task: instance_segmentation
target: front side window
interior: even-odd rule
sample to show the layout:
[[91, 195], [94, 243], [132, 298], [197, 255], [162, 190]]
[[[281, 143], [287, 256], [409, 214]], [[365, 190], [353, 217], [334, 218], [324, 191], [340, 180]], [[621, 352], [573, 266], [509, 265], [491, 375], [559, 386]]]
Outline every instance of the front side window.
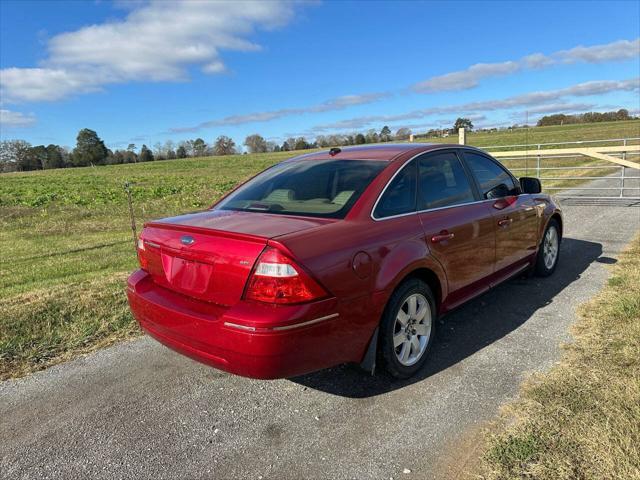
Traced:
[[475, 199], [471, 185], [463, 167], [457, 155], [453, 151], [429, 154], [419, 159], [419, 210], [438, 208], [473, 202]]
[[263, 212], [287, 215], [299, 215], [332, 218], [344, 218], [353, 205], [373, 179], [389, 164], [384, 161], [360, 160], [310, 160], [306, 161], [284, 162], [263, 172], [223, 200], [215, 209], [224, 210]]
[[416, 162], [413, 161], [401, 169], [388, 186], [380, 198], [375, 208], [374, 213], [374, 218], [383, 218], [412, 212], [416, 210]]
[[511, 195], [516, 195], [518, 190], [512, 177], [505, 169], [492, 160], [485, 156], [473, 152], [465, 151], [464, 156], [468, 166], [475, 176], [478, 181], [482, 196], [487, 199], [499, 198]]

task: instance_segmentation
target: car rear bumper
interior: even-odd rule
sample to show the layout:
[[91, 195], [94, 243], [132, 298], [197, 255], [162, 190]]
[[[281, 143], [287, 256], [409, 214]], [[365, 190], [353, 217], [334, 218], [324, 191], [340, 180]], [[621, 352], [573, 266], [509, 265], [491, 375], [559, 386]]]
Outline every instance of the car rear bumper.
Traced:
[[128, 279], [127, 293], [131, 310], [142, 328], [155, 339], [172, 349], [199, 361], [234, 374], [253, 378], [268, 379], [291, 377], [350, 361], [359, 361], [366, 347], [367, 338], [344, 341], [357, 325], [340, 315], [337, 299], [331, 298], [303, 305], [289, 306], [273, 305], [241, 301], [233, 307], [225, 307], [190, 298], [156, 285], [145, 271], [137, 270]]

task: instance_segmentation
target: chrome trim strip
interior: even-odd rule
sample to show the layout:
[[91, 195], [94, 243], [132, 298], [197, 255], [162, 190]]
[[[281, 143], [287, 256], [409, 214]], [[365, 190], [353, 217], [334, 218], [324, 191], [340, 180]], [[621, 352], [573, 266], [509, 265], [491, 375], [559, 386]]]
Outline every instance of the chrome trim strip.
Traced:
[[415, 215], [428, 212], [441, 210], [459, 207], [493, 201], [499, 200], [497, 199], [484, 199], [486, 200], [481, 200], [453, 205], [428, 209], [420, 210], [392, 216], [380, 218], [376, 218], [372, 217], [373, 221], [384, 221], [384, 220], [397, 218], [410, 215]]
[[162, 247], [158, 244], [147, 240], [143, 240], [144, 244], [145, 244], [151, 247], [157, 248], [161, 248]]
[[317, 318], [313, 320], [303, 322], [290, 325], [275, 327], [271, 327], [270, 330], [276, 331], [280, 331], [293, 329], [302, 327], [318, 323], [327, 320], [334, 318], [339, 316], [339, 313], [335, 313], [323, 317]]
[[256, 327], [238, 324], [230, 322], [224, 322], [224, 326], [241, 330], [253, 332], [283, 331], [299, 328], [306, 326], [315, 324], [327, 320], [334, 318], [339, 316], [339, 313], [332, 314], [307, 321], [290, 325], [271, 327]]
[[224, 326], [225, 326], [242, 330], [250, 331], [255, 332], [256, 328], [254, 327], [243, 325], [238, 324], [230, 322], [224, 322]]
[[374, 212], [381, 198], [390, 184], [394, 179], [405, 167], [409, 163], [420, 155], [427, 154], [435, 151], [452, 149], [450, 150], [462, 149], [475, 150], [485, 154], [487, 153], [478, 148], [470, 146], [453, 146], [449, 145], [424, 151], [417, 154], [409, 159], [398, 169], [387, 183], [379, 195], [371, 211], [370, 215], [371, 219], [377, 222], [412, 215], [451, 208], [469, 205], [491, 201], [495, 201], [497, 199], [491, 199], [477, 200], [473, 202], [469, 202], [465, 203], [415, 211], [386, 217], [378, 218], [374, 217]]

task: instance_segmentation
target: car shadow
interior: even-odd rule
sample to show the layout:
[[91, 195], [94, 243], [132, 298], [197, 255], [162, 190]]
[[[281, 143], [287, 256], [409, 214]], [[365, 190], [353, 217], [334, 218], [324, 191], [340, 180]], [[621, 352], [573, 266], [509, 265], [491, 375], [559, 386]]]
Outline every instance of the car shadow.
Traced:
[[515, 330], [528, 321], [537, 310], [551, 303], [560, 292], [580, 277], [592, 262], [611, 263], [613, 259], [601, 256], [602, 244], [570, 238], [564, 238], [561, 245], [560, 263], [552, 276], [545, 278], [516, 277], [469, 302], [449, 314], [439, 322], [437, 334], [428, 362], [416, 375], [406, 380], [396, 380], [379, 370], [372, 376], [355, 365], [344, 365], [289, 379], [294, 382], [308, 387], [336, 395], [354, 398], [366, 398], [386, 393], [423, 380], [454, 365]]

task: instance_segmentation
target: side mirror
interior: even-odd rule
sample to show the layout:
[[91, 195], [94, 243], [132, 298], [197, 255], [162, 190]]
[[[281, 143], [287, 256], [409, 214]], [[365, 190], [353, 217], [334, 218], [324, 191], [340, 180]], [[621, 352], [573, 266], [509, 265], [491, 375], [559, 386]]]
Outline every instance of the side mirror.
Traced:
[[509, 188], [506, 184], [499, 184], [490, 190], [485, 194], [485, 198], [489, 199], [493, 199], [505, 197], [509, 196], [512, 193]]
[[538, 178], [530, 177], [521, 177], [519, 180], [523, 193], [530, 194], [536, 194], [541, 193], [541, 183]]

